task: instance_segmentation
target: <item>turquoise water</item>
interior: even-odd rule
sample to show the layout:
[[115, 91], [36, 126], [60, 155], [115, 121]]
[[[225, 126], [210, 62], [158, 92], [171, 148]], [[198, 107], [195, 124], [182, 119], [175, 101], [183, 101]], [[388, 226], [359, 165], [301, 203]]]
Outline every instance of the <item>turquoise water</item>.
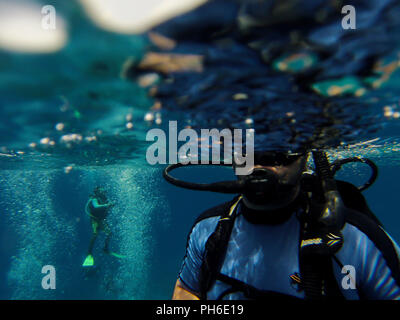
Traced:
[[[207, 57], [201, 71], [158, 73], [160, 78], [155, 91], [140, 85], [140, 77], [155, 71], [138, 66], [149, 51], [163, 52], [145, 35], [120, 35], [96, 28], [72, 0], [67, 4], [52, 2], [69, 22], [70, 38], [65, 48], [54, 54], [39, 55], [0, 51], [0, 205], [0, 299], [169, 299], [185, 252], [186, 237], [195, 218], [203, 211], [231, 196], [178, 189], [162, 180], [162, 166], [150, 166], [145, 158], [147, 148], [146, 133], [152, 128], [167, 128], [168, 120], [178, 120], [180, 127], [205, 128], [256, 128], [256, 148], [298, 147], [312, 142], [325, 146], [332, 160], [358, 155], [370, 158], [380, 167], [378, 181], [364, 193], [370, 206], [394, 239], [400, 241], [400, 219], [397, 215], [398, 183], [400, 176], [400, 141], [398, 112], [400, 108], [400, 71], [396, 68], [390, 73], [373, 70], [371, 56], [385, 65], [399, 62], [399, 45], [391, 38], [380, 38], [379, 24], [368, 23], [368, 14], [379, 9], [366, 6], [365, 24], [360, 25], [362, 33], [352, 38], [337, 31], [340, 45], [328, 47], [335, 54], [329, 55], [323, 50], [292, 45], [283, 29], [278, 42], [276, 34], [251, 30], [250, 35], [239, 39], [234, 31], [221, 37], [220, 42], [195, 37], [209, 31], [191, 29], [190, 37], [182, 32], [173, 53], [203, 55]], [[88, 270], [81, 267], [91, 236], [90, 221], [83, 211], [88, 197], [96, 185], [102, 185], [116, 206], [111, 210], [108, 220], [113, 233], [111, 249], [127, 257], [119, 259], [102, 253], [103, 235], [99, 238], [94, 252], [96, 267]], [[233, 178], [233, 173], [228, 168], [182, 170], [180, 176], [194, 181]], [[289, 73], [279, 70], [282, 61], [291, 66], [287, 59], [300, 52], [312, 65], [311, 69]], [[368, 176], [368, 170], [358, 165], [348, 165], [337, 177], [360, 185]], [[55, 266], [57, 283], [55, 290], [44, 290], [41, 285], [44, 265]], [[326, 39], [323, 26], [295, 26], [316, 39]], [[400, 35], [398, 26], [380, 11], [382, 25], [391, 28], [393, 37]], [[381, 51], [365, 39], [365, 30], [370, 30], [370, 38], [377, 37], [382, 40]], [[227, 21], [235, 9], [213, 8], [216, 18], [223, 11]], [[383, 77], [385, 81], [381, 87], [368, 86], [368, 81], [377, 81]], [[343, 94], [335, 95], [329, 89], [344, 84]], [[303, 68], [302, 61], [295, 60], [294, 68]], [[251, 50], [247, 44], [263, 39]], [[392, 15], [400, 10], [398, 5], [391, 9]], [[347, 52], [351, 49], [354, 54], [350, 60]], [[290, 23], [284, 20], [283, 24], [290, 30]]]

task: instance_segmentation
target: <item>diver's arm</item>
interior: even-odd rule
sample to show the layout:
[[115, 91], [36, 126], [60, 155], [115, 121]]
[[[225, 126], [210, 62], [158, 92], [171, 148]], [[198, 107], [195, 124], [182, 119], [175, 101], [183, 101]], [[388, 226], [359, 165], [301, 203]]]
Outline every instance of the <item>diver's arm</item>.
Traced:
[[173, 294], [172, 300], [199, 300], [199, 297], [197, 296], [193, 293], [178, 279], [176, 282], [175, 287]]
[[89, 204], [91, 200], [92, 202], [92, 198], [90, 198], [87, 202], [85, 206], [85, 213], [88, 215], [90, 215], [89, 208]]
[[109, 207], [113, 205], [113, 203], [101, 204], [100, 205], [97, 199], [93, 199], [92, 202], [93, 200], [93, 206], [96, 208], [102, 208]]
[[202, 220], [194, 225], [189, 234], [188, 244], [187, 242], [186, 252], [175, 288], [172, 299], [175, 300], [199, 300], [201, 289], [200, 277], [204, 254], [205, 245], [209, 236], [211, 235], [219, 221], [219, 217], [217, 216]]
[[[368, 299], [377, 300], [400, 300], [399, 270], [394, 270], [390, 268], [388, 262], [380, 251], [376, 247], [372, 247], [369, 253], [369, 258], [366, 263], [367, 263], [366, 269], [369, 276], [365, 278], [365, 294]], [[400, 250], [396, 242], [390, 238], [396, 251], [397, 255], [395, 264], [399, 265], [400, 263], [399, 256]], [[396, 272], [397, 278], [393, 277]]]
[[[390, 239], [393, 245], [397, 255], [384, 254], [378, 249], [370, 238], [356, 227], [347, 223], [343, 230], [344, 240], [342, 249], [336, 255], [341, 264], [337, 271], [337, 278], [339, 286], [345, 279], [352, 279], [353, 286], [345, 290], [342, 288], [343, 294], [349, 299], [357, 299], [361, 298], [371, 300], [400, 300], [400, 280], [399, 268], [392, 268], [400, 263], [400, 249], [394, 240], [386, 233]], [[343, 266], [349, 266], [355, 269], [344, 279], [345, 276], [342, 270]], [[391, 259], [391, 264], [387, 263], [389, 258]], [[353, 295], [358, 292], [358, 298]]]

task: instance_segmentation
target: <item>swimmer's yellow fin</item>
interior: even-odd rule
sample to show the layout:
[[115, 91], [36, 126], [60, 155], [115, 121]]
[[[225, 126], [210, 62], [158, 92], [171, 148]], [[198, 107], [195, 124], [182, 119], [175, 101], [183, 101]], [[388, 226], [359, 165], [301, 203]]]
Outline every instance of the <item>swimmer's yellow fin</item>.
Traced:
[[84, 267], [89, 267], [94, 265], [94, 261], [93, 256], [89, 254], [86, 258], [82, 265]]

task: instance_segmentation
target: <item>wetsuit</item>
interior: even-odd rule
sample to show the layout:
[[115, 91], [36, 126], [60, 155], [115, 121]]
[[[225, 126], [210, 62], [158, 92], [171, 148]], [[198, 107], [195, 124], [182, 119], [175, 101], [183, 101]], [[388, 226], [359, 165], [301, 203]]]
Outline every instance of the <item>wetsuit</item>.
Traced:
[[109, 208], [109, 204], [100, 204], [96, 198], [90, 198], [86, 206], [86, 212], [90, 217], [93, 230], [93, 235], [89, 247], [88, 254], [91, 254], [93, 249], [94, 243], [99, 231], [104, 231], [107, 236], [104, 249], [106, 251], [108, 251], [108, 246], [110, 239], [111, 231], [108, 225], [105, 220], [108, 213]]
[[[261, 290], [267, 290], [287, 295], [293, 297], [304, 298], [304, 292], [292, 280], [291, 276], [299, 274], [299, 241], [300, 223], [298, 219], [301, 209], [288, 216], [285, 221], [273, 224], [263, 223], [256, 223], [247, 217], [245, 208], [240, 201], [235, 210], [238, 210], [228, 245], [226, 255], [220, 273], [243, 282]], [[333, 262], [333, 272], [344, 297], [348, 299], [359, 299], [361, 292], [364, 299], [393, 299], [400, 300], [400, 287], [392, 276], [391, 271], [381, 253], [367, 235], [351, 224], [347, 222], [343, 229], [344, 245], [335, 255], [338, 260]], [[200, 273], [205, 245], [208, 238], [214, 231], [220, 217], [213, 216], [204, 219], [195, 224], [190, 233], [186, 253], [179, 276], [180, 281], [194, 293], [200, 293]], [[355, 288], [344, 289], [341, 283], [345, 275], [337, 261], [341, 262], [341, 266], [353, 266], [355, 271]], [[229, 289], [229, 285], [217, 280], [206, 295], [208, 299], [217, 299], [224, 291]], [[224, 299], [247, 299], [241, 291], [224, 296]], [[399, 257], [399, 247], [392, 241]]]
[[108, 211], [109, 205], [100, 204], [97, 199], [93, 198], [91, 198], [88, 202], [86, 208], [87, 213], [90, 215], [93, 229], [94, 234], [95, 233], [99, 230], [103, 230], [104, 229], [107, 233], [107, 230], [109, 230], [108, 226], [105, 222], [105, 219], [108, 213]]

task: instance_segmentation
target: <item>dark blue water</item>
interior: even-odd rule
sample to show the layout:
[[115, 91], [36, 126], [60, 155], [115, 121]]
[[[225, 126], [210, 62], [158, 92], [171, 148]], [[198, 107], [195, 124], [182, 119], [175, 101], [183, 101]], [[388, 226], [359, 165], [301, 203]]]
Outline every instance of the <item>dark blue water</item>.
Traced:
[[[75, 170], [67, 175], [61, 171], [21, 172], [3, 172], [1, 176], [2, 182], [2, 206], [5, 213], [1, 217], [1, 273], [4, 285], [1, 291], [1, 299], [169, 299], [185, 252], [186, 237], [195, 219], [201, 212], [230, 198], [230, 196], [196, 192], [172, 187], [162, 180], [160, 171], [151, 169], [121, 168], [95, 169]], [[121, 261], [102, 253], [104, 237], [99, 237], [94, 253], [97, 266], [94, 270], [86, 271], [81, 266], [89, 243], [91, 226], [83, 210], [94, 181], [105, 186], [113, 195], [110, 199], [118, 203], [109, 216], [114, 236], [111, 242], [111, 249], [131, 256]], [[395, 185], [400, 177], [398, 167], [380, 165], [380, 178], [365, 194], [370, 207], [383, 223], [386, 229], [395, 240], [400, 241], [397, 190], [386, 186]], [[57, 288], [53, 291], [46, 291], [41, 288], [41, 267], [47, 264], [53, 265], [57, 272]], [[185, 176], [195, 180], [204, 179], [204, 173], [198, 171]], [[231, 172], [223, 172], [220, 178], [232, 178]], [[357, 182], [353, 175], [344, 177]], [[148, 179], [152, 179], [151, 186], [145, 186]], [[20, 188], [18, 195], [15, 188]]]
[[[152, 128], [167, 128], [169, 120], [178, 120], [179, 127], [206, 128], [255, 128], [257, 149], [295, 149], [313, 146], [326, 148], [332, 159], [359, 155], [372, 159], [379, 167], [379, 178], [364, 194], [370, 207], [396, 241], [400, 241], [400, 219], [397, 215], [398, 185], [400, 177], [400, 142], [399, 127], [400, 95], [398, 3], [392, 1], [353, 3], [360, 8], [359, 32], [347, 33], [335, 27], [340, 19], [337, 10], [318, 1], [311, 1], [301, 8], [294, 6], [295, 19], [289, 14], [273, 19], [267, 14], [276, 3], [258, 2], [266, 11], [260, 11], [250, 5], [241, 10], [256, 19], [267, 19], [272, 24], [255, 28], [247, 26], [245, 33], [234, 24], [241, 2], [217, 1], [194, 12], [162, 25], [157, 31], [176, 39], [178, 44], [173, 49], [161, 49], [146, 35], [122, 35], [104, 31], [94, 26], [74, 0], [61, 5], [49, 0], [69, 22], [70, 40], [61, 51], [51, 54], [24, 54], [0, 50], [0, 232], [0, 299], [170, 299], [184, 253], [187, 235], [196, 217], [203, 211], [232, 197], [225, 195], [180, 189], [167, 184], [162, 177], [162, 166], [151, 167], [144, 159], [149, 143], [145, 141], [146, 132]], [[89, 195], [98, 184], [104, 187], [111, 201], [116, 203], [108, 218], [112, 232], [111, 249], [127, 256], [122, 260], [103, 253], [104, 234], [99, 237], [94, 252], [96, 267], [89, 269], [82, 268], [91, 236], [91, 224], [84, 210]], [[158, 66], [139, 65], [149, 52], [203, 56], [202, 71], [192, 69], [175, 72], [160, 70]], [[176, 176], [193, 181], [213, 181], [233, 178], [232, 170], [224, 168], [184, 170]], [[337, 177], [360, 186], [368, 177], [368, 169], [358, 165], [345, 167]], [[56, 290], [44, 290], [41, 285], [44, 265], [53, 265], [56, 271]], [[160, 80], [146, 87], [140, 84], [141, 77], [156, 72]], [[317, 7], [326, 20], [316, 23], [310, 20]], [[282, 61], [295, 69], [289, 72], [277, 69]], [[297, 56], [312, 60], [311, 67], [303, 67]], [[378, 80], [384, 83], [380, 86], [370, 85]]]

